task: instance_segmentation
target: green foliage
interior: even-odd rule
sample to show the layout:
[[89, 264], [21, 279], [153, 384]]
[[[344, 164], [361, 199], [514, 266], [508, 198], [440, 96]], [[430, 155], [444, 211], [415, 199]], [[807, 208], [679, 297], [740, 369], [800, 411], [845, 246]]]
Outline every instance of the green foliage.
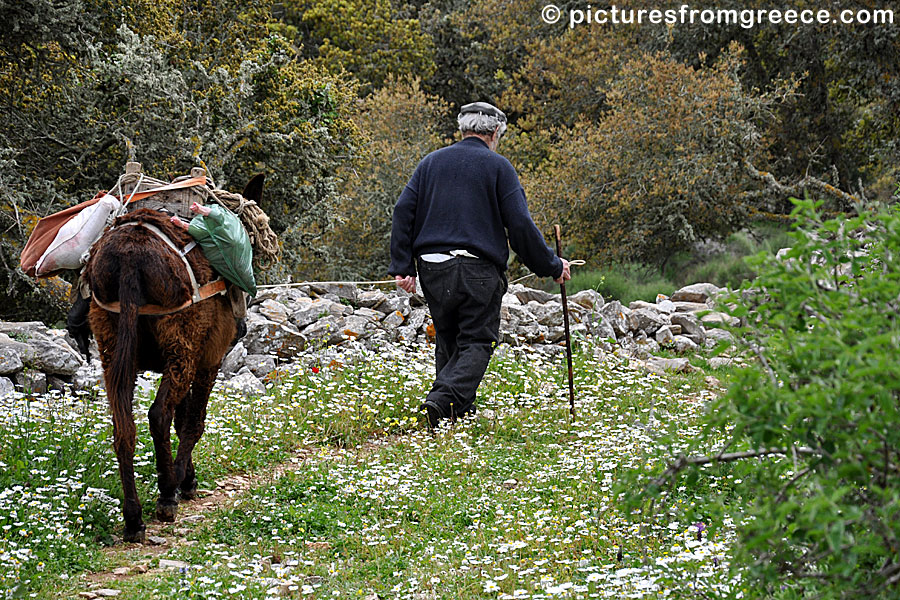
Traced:
[[[822, 220], [811, 201], [801, 201], [794, 212], [800, 224], [793, 236], [795, 244], [783, 259], [761, 255], [754, 263], [760, 274], [752, 286], [745, 286], [732, 314], [749, 319], [749, 326], [741, 331], [742, 346], [759, 359], [752, 367], [738, 373], [727, 395], [713, 405], [707, 415], [705, 431], [690, 448], [714, 455], [719, 450], [773, 449], [765, 461], [736, 465], [746, 487], [728, 502], [710, 492], [696, 510], [714, 520], [728, 514], [740, 528], [734, 570], [740, 573], [743, 598], [894, 598], [900, 566], [900, 476], [900, 379], [900, 328], [896, 316], [900, 303], [900, 210], [865, 210], [860, 216]], [[702, 471], [688, 467], [688, 476], [704, 478]]]
[[357, 94], [354, 83], [329, 74], [308, 61], [299, 60], [285, 40], [266, 31], [272, 3], [203, 2], [184, 12], [162, 3], [75, 3], [64, 15], [50, 5], [36, 3], [51, 22], [90, 23], [86, 32], [61, 23], [61, 42], [46, 39], [40, 31], [17, 37], [2, 54], [4, 126], [0, 132], [0, 183], [3, 259], [7, 266], [1, 282], [5, 304], [25, 318], [26, 306], [21, 300], [32, 287], [14, 268], [21, 246], [36, 218], [93, 196], [98, 189], [112, 188], [130, 156], [143, 163], [148, 174], [158, 177], [179, 175], [201, 162], [219, 186], [237, 191], [257, 171], [269, 175], [263, 206], [287, 245], [281, 273], [270, 273], [268, 279], [300, 270], [297, 249], [309, 245], [328, 226], [337, 192], [337, 167], [356, 151], [358, 132], [351, 119]]
[[[843, 24], [832, 27], [758, 26], [748, 30], [737, 24], [711, 27], [700, 23], [651, 30], [650, 46], [671, 51], [676, 58], [698, 69], [707, 69], [732, 42], [738, 41], [746, 50], [746, 62], [740, 78], [746, 90], [767, 89], [781, 79], [797, 78], [800, 83], [798, 94], [777, 108], [777, 120], [769, 130], [767, 142], [771, 167], [780, 177], [799, 178], [810, 172], [834, 183], [856, 186], [859, 177], [863, 177], [871, 195], [887, 198], [897, 177], [898, 114], [896, 100], [900, 91], [900, 34], [896, 25], [897, 8], [886, 3], [820, 3], [802, 0], [791, 5], [793, 9], [831, 10], [871, 8], [894, 8], [894, 24]], [[717, 9], [753, 10], [772, 7], [766, 0], [726, 0], [715, 5]], [[792, 208], [787, 197], [779, 199], [779, 211], [786, 213]], [[669, 0], [659, 8], [677, 8], [682, 2]]]
[[740, 288], [745, 280], [752, 281], [756, 276], [756, 270], [745, 260], [762, 252], [773, 255], [779, 250], [792, 244], [788, 231], [782, 226], [763, 224], [755, 224], [752, 229], [745, 229], [729, 235], [720, 245], [716, 244], [703, 249], [695, 248], [692, 252], [675, 255], [666, 265], [665, 275], [678, 287], [698, 282], [709, 282], [721, 287], [736, 289]]
[[567, 283], [567, 290], [571, 293], [586, 289], [596, 289], [607, 301], [617, 300], [626, 305], [635, 300], [655, 302], [657, 295], [661, 293], [668, 295], [675, 291], [676, 287], [674, 283], [662, 275], [655, 269], [632, 264], [621, 264], [600, 270], [584, 271], [574, 271], [571, 281]]
[[418, 81], [395, 81], [389, 78], [387, 87], [373, 93], [364, 100], [356, 123], [366, 135], [365, 153], [358, 163], [349, 166], [341, 173], [344, 181], [342, 198], [335, 206], [336, 223], [323, 239], [323, 245], [330, 249], [326, 267], [328, 276], [362, 280], [384, 278], [389, 265], [391, 222], [393, 207], [419, 161], [427, 154], [445, 144], [440, 134], [445, 106], [438, 99], [423, 92]]
[[362, 84], [361, 91], [368, 92], [385, 85], [390, 77], [429, 76], [433, 69], [431, 39], [421, 31], [418, 19], [409, 17], [396, 8], [390, 0], [293, 0], [285, 4], [286, 13], [283, 20], [287, 27], [286, 31], [294, 34], [307, 55], [315, 59], [320, 66], [335, 73], [350, 71]]
[[689, 250], [697, 240], [722, 236], [736, 229], [745, 219], [749, 208], [737, 197], [749, 184], [744, 173], [744, 162], [756, 155], [761, 134], [754, 121], [766, 111], [766, 99], [745, 94], [736, 76], [740, 63], [736, 53], [727, 56], [713, 69], [698, 72], [661, 54], [649, 55], [627, 63], [606, 97], [611, 109], [596, 125], [585, 121], [563, 132], [551, 151], [549, 161], [526, 184], [540, 219], [556, 214], [584, 257], [662, 265], [677, 251]]

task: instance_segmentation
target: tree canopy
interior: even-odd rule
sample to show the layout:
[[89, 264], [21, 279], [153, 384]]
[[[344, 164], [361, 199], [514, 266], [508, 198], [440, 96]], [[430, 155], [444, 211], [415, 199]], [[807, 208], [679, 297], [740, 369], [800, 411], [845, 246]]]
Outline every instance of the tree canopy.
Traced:
[[[264, 206], [283, 242], [286, 260], [263, 278], [277, 279], [350, 274], [378, 276], [386, 260], [373, 260], [374, 241], [354, 245], [361, 214], [378, 240], [384, 236], [387, 211], [421, 154], [453, 140], [458, 106], [478, 99], [494, 102], [510, 115], [510, 130], [500, 149], [515, 165], [540, 224], [564, 223], [577, 253], [594, 261], [635, 260], [655, 265], [699, 240], [721, 238], [758, 215], [787, 217], [790, 196], [812, 188], [824, 194], [830, 211], [851, 211], [854, 199], [892, 197], [900, 166], [896, 144], [900, 130], [900, 35], [892, 25], [801, 26], [775, 25], [581, 25], [543, 23], [538, 0], [408, 0], [298, 0], [260, 3], [82, 0], [60, 4], [49, 0], [1, 1], [0, 78], [4, 88], [0, 150], [0, 213], [5, 270], [0, 282], [10, 317], [34, 286], [14, 270], [19, 249], [36, 219], [114, 184], [126, 160], [134, 157], [156, 176], [176, 175], [203, 163], [220, 186], [238, 188], [255, 171], [269, 175]], [[766, 2], [725, 0], [720, 9], [764, 9]], [[658, 8], [679, 8], [680, 2], [668, 0]], [[804, 0], [794, 8], [820, 8]], [[563, 10], [585, 8], [565, 1]], [[823, 8], [845, 8], [835, 0]]]

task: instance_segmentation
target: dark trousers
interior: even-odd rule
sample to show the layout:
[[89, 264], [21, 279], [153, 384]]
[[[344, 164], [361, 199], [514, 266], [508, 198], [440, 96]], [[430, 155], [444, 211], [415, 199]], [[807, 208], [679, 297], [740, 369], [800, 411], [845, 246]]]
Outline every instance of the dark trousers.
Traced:
[[507, 288], [506, 275], [488, 260], [457, 257], [440, 263], [418, 260], [418, 275], [435, 328], [436, 342], [435, 356], [436, 376], [434, 384], [425, 401], [437, 409], [442, 417], [461, 416], [475, 411], [476, 391], [484, 375], [494, 348], [499, 340], [500, 308], [503, 295]]

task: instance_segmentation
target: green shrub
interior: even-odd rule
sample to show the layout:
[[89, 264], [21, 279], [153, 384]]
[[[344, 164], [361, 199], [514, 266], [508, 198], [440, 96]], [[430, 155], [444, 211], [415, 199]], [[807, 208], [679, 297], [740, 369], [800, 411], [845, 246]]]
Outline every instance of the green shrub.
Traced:
[[671, 294], [676, 288], [672, 282], [652, 268], [648, 268], [633, 264], [614, 265], [608, 269], [579, 272], [575, 271], [571, 280], [567, 285], [567, 290], [571, 293], [586, 289], [595, 289], [607, 300], [618, 300], [626, 305], [635, 300], [642, 300], [650, 302], [655, 302], [657, 294]]
[[[798, 201], [794, 214], [800, 224], [792, 236], [792, 248], [783, 259], [761, 254], [750, 263], [760, 273], [753, 286], [745, 285], [732, 313], [750, 321], [740, 335], [742, 348], [758, 358], [751, 367], [737, 373], [728, 393], [709, 408], [705, 429], [690, 448], [677, 450], [708, 453], [714, 464], [717, 453], [748, 451], [759, 457], [732, 464], [742, 485], [728, 501], [716, 492], [697, 486], [696, 518], [714, 528], [730, 519], [738, 526], [731, 567], [740, 580], [731, 592], [744, 598], [896, 598], [900, 569], [900, 384], [900, 322], [896, 317], [900, 304], [900, 210], [866, 211], [859, 217], [822, 220], [812, 201]], [[676, 460], [661, 477], [651, 480], [641, 473], [634, 476], [663, 506], [672, 488], [706, 479], [709, 474], [692, 461]]]

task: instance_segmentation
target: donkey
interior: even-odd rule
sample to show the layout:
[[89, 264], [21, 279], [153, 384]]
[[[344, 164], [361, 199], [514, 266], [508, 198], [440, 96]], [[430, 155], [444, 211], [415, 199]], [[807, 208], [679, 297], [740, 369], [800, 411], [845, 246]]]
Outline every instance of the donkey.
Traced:
[[[221, 293], [190, 305], [194, 288], [182, 256], [189, 262], [198, 285], [203, 286], [218, 277], [198, 247], [183, 255], [163, 241], [151, 228], [160, 230], [181, 249], [192, 241], [185, 230], [174, 225], [164, 213], [148, 209], [139, 209], [118, 218], [93, 248], [85, 273], [93, 294], [88, 321], [98, 343], [113, 423], [114, 443], [124, 497], [125, 542], [144, 542], [145, 534], [141, 504], [137, 494], [133, 467], [136, 436], [133, 407], [135, 380], [139, 370], [154, 370], [164, 375], [148, 415], [155, 451], [159, 495], [156, 506], [156, 518], [171, 523], [176, 517], [178, 500], [194, 499], [198, 487], [191, 453], [204, 431], [208, 399], [220, 365], [237, 331], [229, 300]], [[244, 188], [243, 197], [260, 202], [264, 178], [258, 175]], [[179, 443], [174, 461], [170, 445], [170, 430], [173, 419]]]

